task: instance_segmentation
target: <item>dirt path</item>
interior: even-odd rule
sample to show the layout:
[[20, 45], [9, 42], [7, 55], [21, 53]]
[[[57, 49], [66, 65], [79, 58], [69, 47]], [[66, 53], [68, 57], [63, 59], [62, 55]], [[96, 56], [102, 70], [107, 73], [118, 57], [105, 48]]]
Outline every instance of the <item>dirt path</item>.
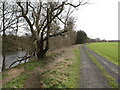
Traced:
[[43, 70], [38, 67], [36, 68], [31, 72], [29, 72], [26, 74], [30, 77], [26, 80], [25, 87], [26, 88], [41, 88], [42, 86], [41, 82], [39, 80], [40, 75], [43, 73]]
[[106, 79], [105, 79], [101, 73], [101, 72], [97, 67], [90, 59], [87, 54], [86, 51], [89, 51], [87, 50], [85, 45], [81, 45], [80, 47], [81, 55], [80, 54], [81, 60], [80, 58], [81, 62], [81, 69], [80, 78], [81, 76], [80, 81], [80, 87], [83, 88], [109, 88], [109, 86]]

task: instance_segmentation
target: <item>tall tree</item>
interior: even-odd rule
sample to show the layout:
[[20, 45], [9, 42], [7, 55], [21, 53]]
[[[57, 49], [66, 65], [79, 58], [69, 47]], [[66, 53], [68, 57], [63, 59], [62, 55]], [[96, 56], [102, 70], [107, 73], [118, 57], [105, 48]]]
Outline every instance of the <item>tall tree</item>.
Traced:
[[[36, 3], [34, 2], [35, 3], [27, 2], [17, 2], [17, 4], [21, 10], [21, 14], [20, 14], [22, 18], [24, 18], [28, 24], [29, 27], [32, 35], [32, 42], [36, 44], [34, 48], [34, 55], [38, 55], [37, 56], [39, 59], [44, 57], [46, 52], [48, 51], [49, 47], [49, 38], [54, 37], [60, 35], [64, 35], [62, 34], [68, 31], [67, 26], [67, 22], [70, 17], [70, 15], [73, 11], [73, 9], [69, 9], [68, 7], [72, 7], [76, 8], [80, 6], [80, 5], [84, 5], [88, 3], [86, 2], [80, 1], [77, 5], [71, 4], [73, 3], [68, 2], [68, 0], [65, 0], [61, 2], [58, 0], [58, 2], [47, 2], [45, 3], [40, 0], [38, 1], [41, 1]], [[64, 26], [65, 27], [58, 29], [60, 30], [54, 30], [56, 31], [51, 30], [52, 23], [57, 23], [55, 22], [59, 22], [63, 24]]]
[[10, 31], [8, 30], [15, 29], [16, 28], [15, 23], [17, 26], [16, 21], [18, 24], [17, 19], [18, 17], [15, 16], [16, 11], [17, 12], [14, 6], [16, 6], [14, 4], [6, 2], [0, 2], [0, 6], [1, 4], [0, 9], [0, 13], [1, 11], [0, 16], [0, 20], [3, 22], [0, 22], [2, 25], [0, 28], [1, 28], [0, 31], [1, 33], [2, 31], [2, 51], [3, 61], [2, 66], [2, 70], [4, 70], [5, 66], [5, 49], [8, 47], [5, 47], [6, 35], [7, 30]]
[[3, 35], [2, 40], [3, 38], [2, 47], [2, 53], [3, 59], [2, 68], [2, 72], [5, 68], [5, 50], [4, 52], [5, 48], [4, 41], [6, 35], [5, 32], [5, 2], [2, 3], [3, 9], [2, 8], [3, 17], [3, 21], [2, 19], [3, 25]]
[[77, 44], [81, 44], [86, 43], [87, 37], [87, 35], [84, 31], [80, 30], [78, 32], [77, 30], [76, 38], [76, 42]]

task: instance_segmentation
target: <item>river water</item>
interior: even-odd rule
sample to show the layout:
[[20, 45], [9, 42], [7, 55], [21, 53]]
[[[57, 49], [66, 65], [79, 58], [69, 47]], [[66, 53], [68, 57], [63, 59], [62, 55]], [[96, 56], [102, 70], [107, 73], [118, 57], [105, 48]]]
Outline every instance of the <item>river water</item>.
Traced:
[[[11, 52], [7, 53], [6, 52], [6, 56], [5, 59], [6, 57], [5, 62], [5, 68], [8, 69], [11, 64], [19, 58], [16, 57], [20, 57], [25, 56], [26, 52], [24, 51], [16, 51], [18, 52], [13, 52], [9, 53]], [[2, 62], [3, 58], [2, 57], [2, 53], [0, 53], [0, 72], [2, 67]], [[13, 67], [19, 64], [20, 63], [16, 63], [11, 67]], [[25, 61], [21, 62], [21, 63], [25, 63], [23, 62]]]

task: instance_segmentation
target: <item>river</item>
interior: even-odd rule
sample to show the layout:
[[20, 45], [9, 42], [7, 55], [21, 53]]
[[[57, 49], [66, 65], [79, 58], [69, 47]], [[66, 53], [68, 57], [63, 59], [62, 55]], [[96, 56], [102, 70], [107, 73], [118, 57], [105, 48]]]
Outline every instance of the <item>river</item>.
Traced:
[[[16, 58], [19, 57], [25, 56], [26, 52], [24, 51], [16, 51], [18, 52], [13, 52], [9, 53], [11, 52], [7, 53], [6, 53], [5, 66], [6, 69], [8, 69], [11, 64], [18, 59]], [[0, 53], [0, 71], [1, 73], [2, 63], [2, 59], [3, 61], [2, 54], [3, 53]], [[11, 67], [13, 67], [19, 64], [20, 63], [16, 63]], [[25, 62], [20, 62], [23, 63]]]

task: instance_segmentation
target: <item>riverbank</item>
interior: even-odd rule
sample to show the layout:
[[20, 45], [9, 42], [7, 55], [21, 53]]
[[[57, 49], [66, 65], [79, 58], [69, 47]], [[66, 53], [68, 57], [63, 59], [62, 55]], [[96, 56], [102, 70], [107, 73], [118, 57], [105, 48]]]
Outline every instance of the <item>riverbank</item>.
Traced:
[[35, 61], [31, 62], [16, 66], [16, 67], [10, 69], [3, 72], [3, 79], [2, 83], [4, 88], [52, 88], [50, 87], [57, 88], [69, 88], [67, 87], [75, 88], [80, 86], [77, 84], [79, 80], [80, 69], [79, 65], [80, 63], [79, 57], [80, 55], [79, 46], [71, 46], [66, 48], [65, 48], [51, 52], [48, 53], [46, 59], [44, 60], [39, 61]]

